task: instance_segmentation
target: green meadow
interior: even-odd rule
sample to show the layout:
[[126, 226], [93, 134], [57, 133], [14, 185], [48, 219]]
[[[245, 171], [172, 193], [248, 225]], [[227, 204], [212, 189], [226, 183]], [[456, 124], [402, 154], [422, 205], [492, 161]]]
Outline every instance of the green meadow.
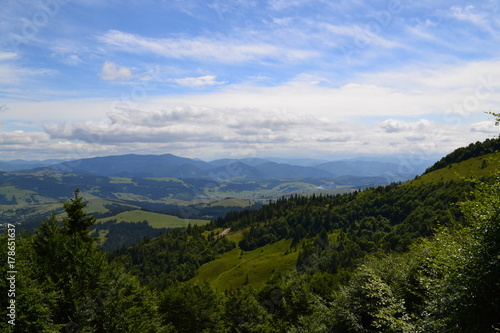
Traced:
[[428, 183], [435, 183], [451, 181], [461, 181], [465, 179], [487, 177], [497, 174], [500, 170], [500, 153], [493, 153], [486, 155], [473, 158], [457, 163], [450, 164], [446, 167], [417, 177], [413, 180], [404, 184], [408, 186], [417, 186]]
[[182, 219], [175, 216], [156, 213], [139, 210], [133, 210], [114, 215], [116, 216], [100, 219], [99, 218], [98, 222], [104, 222], [115, 219], [119, 222], [123, 221], [126, 222], [137, 222], [148, 221], [149, 225], [154, 228], [178, 228], [187, 227], [189, 224], [194, 225], [202, 225], [210, 222], [208, 220], [194, 219]]
[[199, 269], [197, 276], [192, 281], [203, 282], [207, 281], [214, 289], [221, 291], [246, 285], [260, 287], [264, 285], [271, 275], [291, 270], [296, 264], [298, 257], [298, 252], [291, 249], [292, 240], [288, 239], [264, 246], [252, 251], [243, 251], [237, 248], [225, 253], [219, 258], [203, 265]]

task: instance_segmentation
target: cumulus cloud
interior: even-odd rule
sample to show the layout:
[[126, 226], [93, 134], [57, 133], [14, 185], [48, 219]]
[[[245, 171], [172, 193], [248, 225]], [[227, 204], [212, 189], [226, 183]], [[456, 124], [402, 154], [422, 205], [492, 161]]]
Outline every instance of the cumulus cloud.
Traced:
[[0, 132], [0, 144], [5, 145], [30, 145], [48, 142], [50, 137], [46, 133], [36, 132], [26, 132], [19, 130], [11, 132]]
[[317, 157], [326, 154], [330, 155], [336, 152], [355, 153], [380, 153], [391, 154], [410, 151], [417, 148], [430, 154], [448, 149], [443, 143], [458, 146], [473, 140], [456, 136], [457, 126], [439, 126], [426, 119], [412, 122], [395, 119], [389, 119], [383, 122], [363, 125], [335, 121], [329, 119], [281, 111], [266, 111], [258, 109], [199, 107], [185, 105], [168, 107], [158, 111], [123, 110], [109, 113], [106, 121], [60, 123], [46, 124], [44, 128], [53, 140], [60, 139], [79, 142], [93, 146], [125, 149], [132, 150], [140, 148], [152, 152], [165, 149], [169, 152], [186, 156], [185, 148], [196, 158], [216, 151], [224, 156], [237, 155], [250, 156], [258, 153], [272, 155], [279, 153], [293, 154], [300, 151], [304, 155], [310, 154]]
[[400, 120], [392, 119], [388, 119], [381, 123], [380, 126], [385, 133], [396, 133], [412, 131], [415, 132], [421, 132], [427, 130], [433, 124], [429, 120], [423, 119], [416, 122], [408, 122]]
[[106, 61], [103, 66], [100, 75], [103, 80], [125, 80], [131, 78], [132, 74], [130, 69], [126, 67], [120, 67], [115, 64], [116, 63]]
[[44, 129], [53, 138], [59, 138], [104, 144], [109, 144], [123, 142], [191, 142], [195, 141], [206, 142], [215, 142], [234, 141], [238, 142], [262, 140], [268, 142], [276, 141], [293, 140], [306, 126], [311, 124], [311, 120], [306, 122], [305, 117], [282, 113], [267, 113], [252, 109], [243, 109], [225, 108], [219, 109], [188, 106], [179, 106], [151, 112], [124, 110], [108, 114], [108, 122], [78, 122], [55, 124], [45, 124]]
[[482, 122], [478, 122], [471, 125], [470, 130], [471, 132], [488, 133], [496, 134], [500, 132], [500, 128], [497, 126], [495, 126], [494, 122], [490, 121], [484, 121]]

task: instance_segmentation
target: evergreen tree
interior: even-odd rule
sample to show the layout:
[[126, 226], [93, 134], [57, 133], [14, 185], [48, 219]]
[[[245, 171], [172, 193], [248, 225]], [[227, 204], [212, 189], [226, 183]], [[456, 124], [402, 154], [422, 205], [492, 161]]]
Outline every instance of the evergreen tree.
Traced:
[[81, 190], [77, 189], [74, 192], [74, 197], [67, 202], [63, 202], [63, 204], [67, 217], [63, 218], [64, 225], [65, 227], [64, 231], [69, 235], [75, 234], [80, 236], [82, 240], [87, 241], [91, 241], [94, 239], [90, 237], [88, 228], [96, 223], [96, 218], [93, 216], [88, 216], [83, 210], [87, 205], [87, 203], [83, 202], [83, 198], [79, 195]]
[[[33, 236], [23, 235], [17, 242], [16, 254], [20, 259], [17, 268], [19, 280], [16, 291], [16, 300], [19, 304], [15, 326], [11, 327], [4, 321], [0, 322], [0, 328], [4, 331], [10, 327], [12, 332], [149, 332], [170, 332], [173, 327], [160, 324], [158, 313], [156, 296], [148, 289], [140, 285], [138, 279], [125, 273], [122, 267], [115, 264], [109, 265], [105, 254], [99, 251], [90, 237], [87, 228], [95, 220], [83, 212], [84, 205], [76, 190], [74, 199], [64, 205], [68, 217], [64, 219], [64, 226], [60, 226], [54, 215], [43, 223]], [[0, 281], [0, 293], [7, 295], [5, 279]], [[7, 265], [2, 265], [2, 272], [8, 271]], [[2, 297], [2, 308], [7, 308]], [[0, 244], [6, 243], [4, 237]]]

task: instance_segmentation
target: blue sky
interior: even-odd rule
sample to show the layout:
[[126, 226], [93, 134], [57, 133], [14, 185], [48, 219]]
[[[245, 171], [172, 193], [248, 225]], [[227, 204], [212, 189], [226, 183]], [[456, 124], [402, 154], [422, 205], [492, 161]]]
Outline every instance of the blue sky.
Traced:
[[209, 160], [224, 157], [302, 157], [330, 159], [371, 155], [393, 155], [416, 160], [435, 157], [474, 141], [498, 135], [499, 131], [485, 111], [499, 112], [500, 94], [500, 0], [472, 1], [419, 1], [233, 0], [109, 1], [89, 0], [6, 0], [0, 12], [0, 160], [61, 158], [68, 159], [129, 153], [148, 154], [170, 153]]

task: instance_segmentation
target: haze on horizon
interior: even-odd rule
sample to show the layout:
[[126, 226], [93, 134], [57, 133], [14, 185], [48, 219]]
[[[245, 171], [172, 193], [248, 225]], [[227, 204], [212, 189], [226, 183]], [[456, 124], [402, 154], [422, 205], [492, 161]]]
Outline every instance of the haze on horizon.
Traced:
[[500, 99], [500, 1], [407, 1], [243, 0], [111, 1], [81, 0], [44, 0], [22, 1], [7, 0], [3, 3], [0, 18], [0, 160], [73, 159], [122, 154], [170, 154], [201, 159], [264, 157], [335, 159], [366, 155], [416, 156], [427, 159], [447, 153], [458, 147], [497, 135], [499, 131], [485, 111], [498, 112]]

